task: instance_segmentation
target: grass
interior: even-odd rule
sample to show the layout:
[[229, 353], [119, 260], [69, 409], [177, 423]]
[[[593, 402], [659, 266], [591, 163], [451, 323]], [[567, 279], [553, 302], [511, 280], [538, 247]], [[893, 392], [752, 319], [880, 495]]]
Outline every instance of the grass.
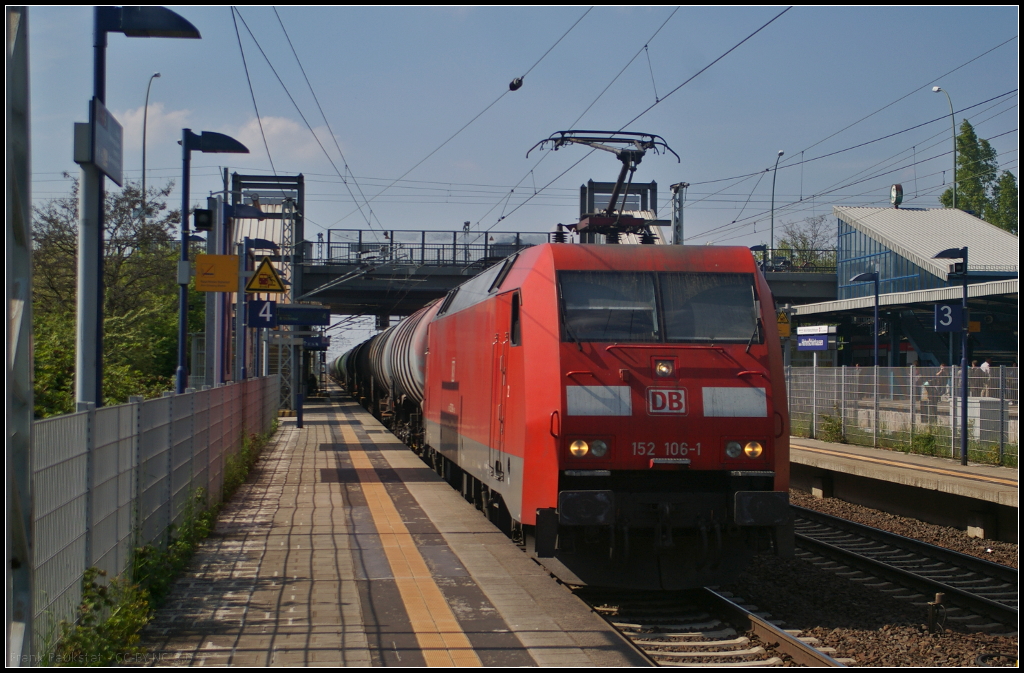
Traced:
[[[912, 454], [933, 456], [947, 458], [953, 457], [952, 440], [949, 426], [929, 425], [916, 427], [912, 437], [910, 431], [890, 431], [880, 422], [876, 437], [870, 428], [862, 428], [851, 422], [842, 423], [837, 410], [835, 415], [821, 414], [816, 429], [816, 438], [826, 442], [845, 443], [861, 446], [874, 446], [877, 439], [877, 447]], [[1001, 461], [998, 451], [998, 446], [988, 442], [983, 443], [974, 439], [968, 441], [968, 460], [973, 463], [1005, 466], [1013, 468], [1018, 468], [1018, 444], [1005, 444]], [[810, 437], [810, 419], [791, 419], [791, 432], [793, 436]], [[969, 436], [973, 425], [973, 420], [968, 431]]]

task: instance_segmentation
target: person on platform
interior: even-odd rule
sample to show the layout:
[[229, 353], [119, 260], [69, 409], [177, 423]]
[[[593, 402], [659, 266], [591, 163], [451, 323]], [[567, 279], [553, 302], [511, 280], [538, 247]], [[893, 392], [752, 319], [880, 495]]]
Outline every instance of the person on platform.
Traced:
[[921, 395], [923, 420], [926, 425], [931, 425], [936, 418], [937, 402], [941, 399], [942, 392], [948, 383], [948, 371], [946, 365], [942, 364], [934, 375], [925, 379], [922, 385]]
[[982, 375], [982, 382], [981, 397], [989, 397], [992, 386], [991, 359], [986, 357], [980, 368]]
[[969, 372], [969, 397], [978, 397], [982, 389], [982, 383], [983, 377], [977, 360], [972, 360]]

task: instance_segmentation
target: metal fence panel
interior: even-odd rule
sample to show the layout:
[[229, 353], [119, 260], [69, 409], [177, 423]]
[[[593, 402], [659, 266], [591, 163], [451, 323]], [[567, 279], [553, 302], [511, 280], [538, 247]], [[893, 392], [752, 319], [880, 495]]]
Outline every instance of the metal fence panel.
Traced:
[[[954, 457], [960, 456], [961, 377], [959, 367], [912, 367], [854, 367], [791, 367], [787, 379], [793, 434], [833, 441]], [[970, 371], [968, 379], [968, 454], [971, 461], [1016, 466], [1018, 450], [1019, 380], [1017, 367], [1001, 367], [986, 374], [979, 369]]]
[[81, 598], [81, 582], [86, 567], [94, 565], [115, 576], [127, 570], [135, 545], [168, 543], [172, 521], [180, 523], [189, 495], [197, 488], [207, 488], [211, 506], [222, 498], [224, 456], [238, 453], [243, 433], [269, 430], [277, 408], [279, 377], [274, 376], [187, 394], [88, 411], [34, 422], [33, 440], [33, 511], [35, 538], [33, 569], [35, 578], [34, 631], [38, 646], [55, 636], [61, 621], [74, 621]]
[[138, 503], [140, 544], [164, 544], [170, 520], [170, 413], [171, 397], [166, 397], [143, 402], [140, 409], [139, 484], [139, 496]]
[[193, 440], [193, 400], [195, 393], [187, 395], [179, 395], [171, 398], [171, 422], [170, 426], [171, 444], [171, 475], [170, 482], [171, 504], [171, 521], [174, 526], [180, 526], [183, 520], [189, 499], [192, 476]]
[[35, 625], [34, 632], [39, 639], [52, 633], [60, 619], [72, 614], [81, 599], [81, 579], [86, 567], [87, 497], [87, 467], [90, 413], [84, 412], [35, 422], [33, 432], [33, 457], [34, 553]]

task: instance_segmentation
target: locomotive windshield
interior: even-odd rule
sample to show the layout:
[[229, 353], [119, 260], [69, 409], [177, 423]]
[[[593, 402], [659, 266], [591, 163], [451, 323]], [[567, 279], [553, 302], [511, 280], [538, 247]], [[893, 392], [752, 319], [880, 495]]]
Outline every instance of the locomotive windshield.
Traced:
[[571, 341], [660, 341], [653, 274], [634, 272], [610, 272], [564, 271], [559, 274], [560, 288], [563, 303], [564, 339]]
[[635, 342], [747, 343], [755, 336], [760, 343], [752, 274], [664, 273], [580, 271], [561, 271], [559, 275], [564, 341]]
[[748, 274], [660, 273], [659, 277], [667, 340], [685, 342], [747, 342], [757, 326], [752, 275]]

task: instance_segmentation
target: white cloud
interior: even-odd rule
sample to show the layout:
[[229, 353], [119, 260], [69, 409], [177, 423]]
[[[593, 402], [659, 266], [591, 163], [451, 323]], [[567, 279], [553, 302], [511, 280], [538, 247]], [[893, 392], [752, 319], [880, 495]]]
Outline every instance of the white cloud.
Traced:
[[[259, 122], [254, 118], [233, 132], [226, 131], [249, 148], [253, 156], [264, 156], [265, 152], [263, 135], [276, 164], [280, 162], [306, 162], [323, 158], [323, 150], [306, 127], [289, 118], [279, 117], [262, 117], [262, 135]], [[329, 131], [326, 126], [314, 127], [317, 137], [335, 162], [340, 162]]]
[[[166, 111], [163, 103], [150, 103], [146, 122], [146, 142], [148, 150], [180, 140], [183, 127], [188, 129], [191, 110], [186, 109]], [[137, 108], [122, 112], [115, 111], [114, 115], [123, 126], [123, 146], [125, 152], [141, 151], [144, 113], [144, 105]]]

